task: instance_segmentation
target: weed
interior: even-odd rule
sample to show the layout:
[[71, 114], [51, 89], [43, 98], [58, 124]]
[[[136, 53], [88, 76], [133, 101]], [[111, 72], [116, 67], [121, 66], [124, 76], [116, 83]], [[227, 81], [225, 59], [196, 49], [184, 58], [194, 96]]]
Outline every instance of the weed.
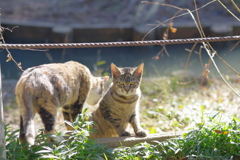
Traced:
[[217, 121], [215, 118], [211, 117], [212, 118], [208, 118], [208, 122], [189, 132], [185, 134], [181, 137], [165, 142], [160, 142], [158, 145], [162, 147], [161, 153], [171, 157], [173, 152], [179, 158], [178, 156], [183, 157], [183, 156], [192, 159], [235, 159], [240, 158], [240, 126], [239, 128], [240, 123], [239, 119], [233, 118], [229, 123]]
[[205, 123], [180, 137], [172, 139], [168, 141], [161, 142], [155, 141], [156, 145], [145, 143], [140, 143], [133, 147], [124, 147], [118, 148], [114, 150], [115, 156], [119, 159], [161, 159], [166, 160], [173, 159], [177, 160], [192, 159], [240, 159], [240, 120], [234, 117], [230, 122], [226, 123], [218, 121], [215, 117], [208, 118], [208, 123]]
[[91, 122], [85, 121], [86, 109], [83, 114], [78, 116], [75, 121], [71, 124], [76, 130], [67, 136], [69, 137], [58, 145], [50, 144], [46, 139], [47, 135], [43, 135], [43, 130], [39, 130], [39, 134], [36, 138], [36, 144], [32, 146], [28, 146], [28, 144], [24, 144], [20, 145], [16, 134], [18, 130], [10, 132], [9, 129], [9, 125], [6, 125], [6, 139], [7, 159], [50, 159], [48, 160], [56, 159], [64, 160], [75, 159], [122, 159], [126, 160], [159, 159], [167, 160], [170, 159], [176, 159], [180, 160], [187, 159], [231, 159], [235, 160], [240, 158], [240, 119], [234, 117], [226, 121], [221, 121], [222, 117], [219, 113], [211, 117], [205, 116], [203, 106], [201, 115], [202, 114], [204, 117], [202, 122], [196, 127], [189, 132], [179, 137], [162, 142], [155, 141], [155, 144], [144, 143], [140, 143], [132, 147], [126, 147], [122, 146], [115, 149], [111, 149], [106, 146], [98, 144], [93, 140], [88, 139], [88, 134], [89, 136]]
[[19, 140], [17, 137], [18, 130], [11, 132], [8, 127], [10, 125], [6, 125], [6, 138], [7, 146], [6, 144], [7, 156], [8, 159], [14, 159], [18, 160], [23, 159], [42, 159], [42, 158], [51, 160], [52, 159], [59, 159], [63, 160], [74, 159], [106, 159], [103, 157], [109, 157], [109, 158], [113, 157], [111, 148], [110, 150], [105, 146], [95, 143], [95, 141], [88, 139], [89, 131], [89, 127], [91, 124], [91, 122], [85, 121], [83, 117], [87, 114], [85, 112], [81, 115], [78, 116], [75, 121], [71, 124], [76, 130], [70, 134], [68, 136], [67, 140], [62, 141], [59, 145], [55, 145], [48, 142], [46, 138], [51, 135], [44, 135], [43, 130], [39, 130], [39, 134], [36, 138], [36, 143], [32, 146], [28, 146], [28, 144], [19, 144]]

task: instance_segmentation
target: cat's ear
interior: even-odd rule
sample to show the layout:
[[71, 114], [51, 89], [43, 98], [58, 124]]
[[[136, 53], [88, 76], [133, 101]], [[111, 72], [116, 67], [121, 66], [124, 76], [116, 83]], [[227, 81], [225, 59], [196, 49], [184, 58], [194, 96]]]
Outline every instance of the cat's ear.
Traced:
[[144, 66], [144, 63], [143, 63], [139, 65], [135, 70], [133, 74], [139, 77], [139, 79], [142, 75]]
[[112, 74], [114, 78], [121, 74], [121, 72], [116, 65], [112, 63], [111, 66], [111, 68]]
[[103, 78], [102, 76], [103, 82], [105, 82], [109, 80], [109, 76], [104, 76]]

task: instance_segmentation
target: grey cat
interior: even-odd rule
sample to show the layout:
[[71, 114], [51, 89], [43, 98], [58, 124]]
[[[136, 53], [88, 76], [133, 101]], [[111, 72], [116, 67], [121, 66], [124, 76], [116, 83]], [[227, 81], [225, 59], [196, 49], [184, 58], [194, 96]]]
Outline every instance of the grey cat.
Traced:
[[126, 130], [129, 124], [132, 126], [136, 135], [143, 137], [147, 136], [147, 132], [140, 126], [139, 113], [139, 102], [141, 95], [140, 85], [141, 83], [144, 64], [142, 64], [135, 68], [126, 67], [124, 68], [119, 68], [115, 65], [111, 63], [111, 68], [113, 80], [112, 83], [103, 98], [100, 102], [99, 107], [92, 114], [91, 120], [97, 123], [93, 127], [97, 132], [92, 131], [89, 138], [113, 137], [126, 136], [130, 136], [130, 133]]

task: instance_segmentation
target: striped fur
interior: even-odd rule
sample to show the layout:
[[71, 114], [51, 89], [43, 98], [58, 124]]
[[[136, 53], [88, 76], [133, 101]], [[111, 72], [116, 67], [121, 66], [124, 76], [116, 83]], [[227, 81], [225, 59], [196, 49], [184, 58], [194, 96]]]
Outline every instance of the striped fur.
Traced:
[[[39, 114], [41, 118], [45, 128], [45, 134], [54, 134], [54, 127], [56, 122], [57, 110], [61, 106], [63, 114], [65, 120], [72, 122], [79, 113], [81, 113], [85, 101], [91, 105], [95, 105], [102, 98], [104, 90], [104, 83], [108, 80], [108, 76], [104, 77], [93, 77], [88, 68], [80, 63], [72, 61], [65, 63], [55, 63], [42, 65], [30, 68], [24, 71], [17, 84], [15, 90], [16, 97], [20, 112], [20, 136], [19, 134], [20, 142], [22, 143], [26, 142], [33, 146], [35, 140], [34, 117], [35, 113]], [[49, 138], [49, 140], [58, 143], [57, 138]], [[66, 125], [67, 129], [69, 130], [73, 129], [71, 127]]]
[[129, 136], [130, 134], [126, 129], [130, 123], [134, 131], [137, 136], [143, 136], [141, 137], [147, 136], [147, 132], [140, 127], [139, 112], [139, 100], [141, 96], [140, 86], [142, 77], [143, 68], [144, 64], [142, 64], [135, 68], [128, 68], [130, 67], [123, 68], [119, 68], [113, 64], [111, 66], [113, 81], [111, 85], [101, 101], [100, 100], [99, 107], [92, 114], [91, 120], [95, 122], [95, 124], [93, 127], [96, 131], [91, 132], [90, 138], [113, 137], [125, 136]]

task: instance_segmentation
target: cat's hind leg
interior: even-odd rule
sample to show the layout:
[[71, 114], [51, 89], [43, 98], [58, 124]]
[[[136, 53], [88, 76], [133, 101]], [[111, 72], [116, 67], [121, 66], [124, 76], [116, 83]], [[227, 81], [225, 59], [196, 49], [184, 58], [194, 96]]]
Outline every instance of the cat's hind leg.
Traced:
[[25, 94], [16, 94], [16, 98], [20, 111], [20, 130], [19, 137], [20, 143], [24, 143], [26, 142], [30, 144], [30, 145], [34, 145], [35, 139], [35, 132], [34, 117], [35, 113], [33, 107], [31, 99], [33, 99], [28, 95], [31, 95], [28, 90], [23, 93]]
[[23, 120], [23, 116], [20, 116], [20, 132], [19, 137], [21, 145], [22, 144], [27, 142], [28, 143], [31, 145], [34, 145], [35, 139], [35, 130], [33, 117], [27, 120], [27, 123], [26, 121], [25, 123], [26, 120]]
[[60, 137], [56, 137], [55, 132], [55, 127], [57, 115], [57, 106], [53, 104], [55, 103], [50, 102], [46, 102], [44, 106], [39, 106], [38, 111], [39, 114], [41, 118], [44, 125], [45, 131], [44, 129], [44, 133], [45, 135], [49, 135], [51, 136], [47, 137], [49, 141], [54, 142], [52, 143], [58, 144], [64, 138]]

